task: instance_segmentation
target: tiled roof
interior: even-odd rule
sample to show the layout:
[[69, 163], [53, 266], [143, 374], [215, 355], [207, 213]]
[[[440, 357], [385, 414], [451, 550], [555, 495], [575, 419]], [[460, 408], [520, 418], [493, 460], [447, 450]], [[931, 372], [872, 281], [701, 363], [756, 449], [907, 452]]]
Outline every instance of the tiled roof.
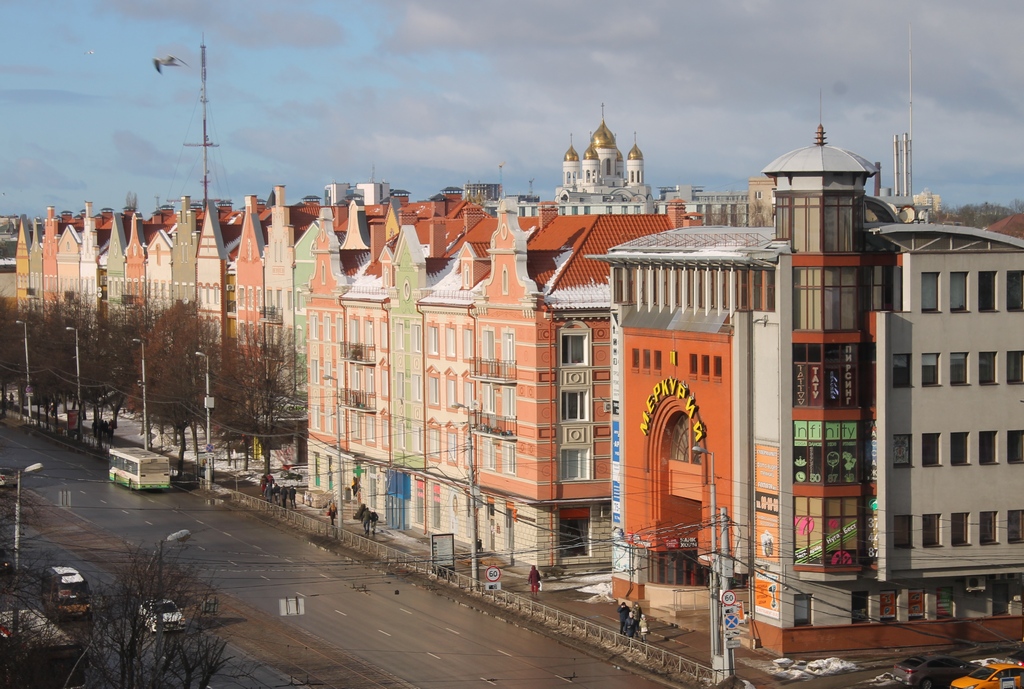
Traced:
[[994, 223], [987, 228], [989, 231], [1014, 237], [1024, 240], [1024, 214], [1013, 214]]

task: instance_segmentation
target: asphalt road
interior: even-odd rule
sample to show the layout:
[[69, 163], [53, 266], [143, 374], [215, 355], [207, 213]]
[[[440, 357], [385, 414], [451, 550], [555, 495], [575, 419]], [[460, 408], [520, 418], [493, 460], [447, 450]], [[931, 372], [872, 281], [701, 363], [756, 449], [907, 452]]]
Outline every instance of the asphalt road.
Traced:
[[[104, 462], [54, 447], [42, 439], [3, 426], [0, 436], [6, 448], [0, 461], [6, 466], [23, 467], [36, 462], [44, 463], [44, 470], [24, 477], [24, 487], [59, 505], [62, 491], [71, 498], [69, 510], [96, 529], [154, 550], [161, 538], [185, 528], [193, 534], [187, 544], [165, 543], [165, 552], [195, 561], [207, 572], [227, 600], [258, 613], [245, 615], [246, 619], [263, 618], [263, 629], [280, 630], [274, 647], [267, 652], [287, 661], [288, 669], [262, 662], [264, 677], [255, 686], [288, 686], [283, 678], [323, 675], [325, 664], [339, 664], [352, 669], [343, 686], [354, 686], [353, 673], [365, 678], [362, 686], [389, 686], [388, 675], [418, 687], [502, 686], [510, 689], [579, 686], [593, 689], [661, 686], [571, 649], [549, 638], [470, 610], [453, 599], [314, 547], [301, 538], [184, 492], [134, 493], [108, 483]], [[83, 572], [101, 569], [115, 555], [103, 549], [82, 556]], [[40, 555], [48, 547], [45, 535], [28, 531], [22, 543], [27, 562], [30, 550]], [[306, 613], [301, 616], [278, 617], [280, 600], [302, 597]], [[320, 644], [332, 651], [308, 652]], [[243, 684], [225, 683], [225, 689]]]

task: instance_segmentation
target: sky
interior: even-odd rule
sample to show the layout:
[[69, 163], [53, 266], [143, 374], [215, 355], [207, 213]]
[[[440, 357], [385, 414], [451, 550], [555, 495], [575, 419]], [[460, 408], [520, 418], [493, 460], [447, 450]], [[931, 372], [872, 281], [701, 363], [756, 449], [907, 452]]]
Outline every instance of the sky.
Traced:
[[[187, 195], [201, 200], [202, 154], [202, 142], [200, 43], [206, 43], [211, 196], [243, 204], [246, 194], [266, 198], [275, 184], [285, 184], [288, 204], [316, 194], [329, 182], [386, 181], [419, 200], [467, 182], [502, 182], [507, 194], [528, 193], [552, 199], [570, 139], [581, 156], [603, 115], [624, 154], [637, 142], [645, 157], [646, 179], [653, 187], [694, 184], [711, 191], [741, 189], [778, 155], [811, 144], [820, 120], [829, 143], [882, 163], [882, 186], [892, 186], [892, 136], [909, 131], [909, 47], [913, 48], [913, 188], [941, 194], [945, 206], [1024, 199], [1024, 4], [1018, 0], [862, 0], [844, 3], [818, 0], [638, 0], [632, 3], [603, 0], [363, 0], [0, 0], [5, 31], [0, 50], [0, 215], [45, 216], [47, 205], [77, 213], [86, 203], [120, 209], [131, 191], [144, 212]], [[152, 58], [173, 54], [187, 64], [156, 71]]]

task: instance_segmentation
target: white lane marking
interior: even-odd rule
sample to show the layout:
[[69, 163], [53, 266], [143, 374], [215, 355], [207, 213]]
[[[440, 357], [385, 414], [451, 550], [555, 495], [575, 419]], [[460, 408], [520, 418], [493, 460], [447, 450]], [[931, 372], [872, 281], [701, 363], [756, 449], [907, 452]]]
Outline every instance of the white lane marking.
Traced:
[[144, 520], [144, 522], [148, 525], [152, 526], [153, 524], [153, 523], [147, 520]]
[[499, 653], [500, 653], [509, 657], [513, 657], [513, 655], [507, 652], [497, 649]]
[[339, 610], [335, 610], [335, 612], [343, 616], [347, 616], [347, 613], [343, 612]]
[[121, 511], [126, 514], [130, 514], [131, 513], [127, 510], [122, 509]]
[[236, 562], [229, 560], [228, 562], [233, 566], [237, 567], [238, 566]]
[[319, 573], [319, 577], [320, 576], [323, 578], [329, 578], [328, 576], [322, 573]]
[[558, 678], [564, 681], [564, 682], [571, 683], [573, 682], [573, 679], [565, 677], [558, 675], [554, 675]]
[[385, 635], [391, 637], [392, 635], [382, 630], [378, 629], [377, 631], [380, 633]]
[[200, 524], [205, 526], [205, 523], [200, 520], [196, 519], [196, 523]]
[[412, 612], [403, 608], [400, 608], [400, 611], [410, 615], [414, 614]]
[[485, 682], [492, 685], [496, 686], [495, 682], [489, 679], [482, 677], [480, 679]]
[[233, 537], [230, 533], [224, 532], [222, 530], [222, 534], [230, 538], [234, 538]]
[[261, 577], [262, 578], [269, 581], [269, 578], [264, 575], [260, 575]]
[[457, 635], [461, 635], [460, 632], [457, 631], [453, 629], [449, 628], [446, 627], [445, 629], [450, 632]]
[[441, 658], [433, 653], [427, 652], [427, 656], [428, 655], [435, 658], [436, 659], [440, 660]]
[[203, 551], [206, 551], [206, 548], [202, 546], [198, 546], [199, 549]]
[[101, 499], [100, 502], [103, 504], [107, 504], [106, 501]]

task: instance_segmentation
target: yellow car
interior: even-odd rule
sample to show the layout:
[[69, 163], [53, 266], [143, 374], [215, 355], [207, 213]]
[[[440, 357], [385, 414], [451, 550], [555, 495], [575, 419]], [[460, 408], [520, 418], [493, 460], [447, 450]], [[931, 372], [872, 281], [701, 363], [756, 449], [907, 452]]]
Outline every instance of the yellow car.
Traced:
[[1001, 689], [1001, 683], [1004, 678], [1012, 679], [1014, 689], [1021, 688], [1021, 675], [1024, 671], [1024, 667], [1003, 663], [993, 663], [979, 668], [968, 675], [955, 680], [950, 685], [951, 689]]

